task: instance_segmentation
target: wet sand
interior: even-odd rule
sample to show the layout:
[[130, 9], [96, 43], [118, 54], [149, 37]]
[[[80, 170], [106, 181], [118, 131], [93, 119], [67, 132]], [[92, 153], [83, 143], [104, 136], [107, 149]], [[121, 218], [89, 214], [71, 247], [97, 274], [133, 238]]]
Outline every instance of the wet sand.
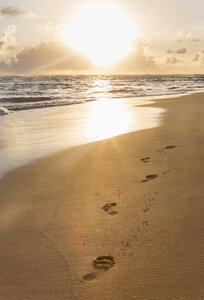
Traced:
[[73, 148], [41, 160], [12, 172], [0, 182], [1, 199], [0, 206], [0, 300], [38, 299], [43, 300], [85, 299], [194, 300], [204, 299], [204, 230], [203, 213], [204, 203], [203, 199], [204, 189], [203, 183], [204, 173], [203, 165], [204, 147], [204, 94], [200, 93], [176, 98], [159, 100], [150, 106], [168, 109], [162, 117], [162, 123], [160, 127], [122, 135], [117, 137]]

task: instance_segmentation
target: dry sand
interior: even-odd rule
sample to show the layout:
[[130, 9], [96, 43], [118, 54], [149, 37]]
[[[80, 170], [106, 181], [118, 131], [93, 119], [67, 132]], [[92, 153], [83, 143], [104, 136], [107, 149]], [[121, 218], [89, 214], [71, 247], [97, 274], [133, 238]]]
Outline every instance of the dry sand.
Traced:
[[[159, 100], [153, 105], [167, 109], [162, 118], [162, 123], [160, 127], [127, 134], [106, 140], [70, 149], [19, 169], [5, 177], [0, 183], [0, 300], [7, 300], [47, 300], [82, 299], [195, 300], [204, 299], [204, 192], [203, 180], [204, 176], [203, 160], [204, 150], [204, 94], [200, 93], [166, 100]], [[109, 256], [93, 261], [100, 256]], [[106, 206], [107, 203], [117, 203]]]

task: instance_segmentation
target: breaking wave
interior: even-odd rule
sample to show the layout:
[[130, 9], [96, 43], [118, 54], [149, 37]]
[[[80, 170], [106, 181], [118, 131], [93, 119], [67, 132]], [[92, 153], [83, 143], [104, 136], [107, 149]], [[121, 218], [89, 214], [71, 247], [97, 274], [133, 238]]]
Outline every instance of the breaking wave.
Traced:
[[7, 109], [3, 107], [0, 107], [0, 115], [7, 115], [11, 113], [13, 111], [10, 111]]

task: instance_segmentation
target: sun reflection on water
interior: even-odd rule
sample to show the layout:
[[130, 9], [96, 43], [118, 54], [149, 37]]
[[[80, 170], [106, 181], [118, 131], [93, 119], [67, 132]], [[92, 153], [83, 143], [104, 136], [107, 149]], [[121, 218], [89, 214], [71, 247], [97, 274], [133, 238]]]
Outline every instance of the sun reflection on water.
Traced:
[[95, 80], [94, 80], [91, 85], [90, 90], [89, 88], [88, 94], [92, 95], [93, 98], [97, 99], [101, 99], [105, 100], [105, 99], [109, 98], [108, 94], [111, 89], [113, 88], [111, 84], [110, 80], [104, 80], [100, 78]]

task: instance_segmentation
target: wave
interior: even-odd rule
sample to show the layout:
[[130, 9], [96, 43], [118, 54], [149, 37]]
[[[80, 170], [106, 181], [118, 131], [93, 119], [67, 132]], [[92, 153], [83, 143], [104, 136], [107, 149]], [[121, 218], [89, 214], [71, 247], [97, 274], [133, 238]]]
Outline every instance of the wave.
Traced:
[[35, 109], [46, 108], [60, 106], [64, 106], [76, 104], [80, 104], [86, 102], [95, 101], [92, 99], [87, 101], [81, 100], [75, 100], [69, 101], [71, 100], [61, 101], [57, 101], [41, 103], [38, 102], [38, 103], [22, 105], [9, 105], [9, 110], [16, 111], [26, 110]]
[[37, 102], [48, 101], [54, 99], [51, 97], [42, 96], [34, 97], [24, 97], [20, 96], [22, 97], [18, 97], [4, 98], [0, 98], [0, 102], [17, 103], [24, 103]]
[[172, 86], [174, 87], [169, 87], [169, 90], [179, 89], [179, 87], [177, 86]]
[[127, 88], [122, 88], [120, 89], [113, 89], [108, 91], [108, 93], [114, 93], [112, 94], [117, 93], [128, 93], [134, 91]]

